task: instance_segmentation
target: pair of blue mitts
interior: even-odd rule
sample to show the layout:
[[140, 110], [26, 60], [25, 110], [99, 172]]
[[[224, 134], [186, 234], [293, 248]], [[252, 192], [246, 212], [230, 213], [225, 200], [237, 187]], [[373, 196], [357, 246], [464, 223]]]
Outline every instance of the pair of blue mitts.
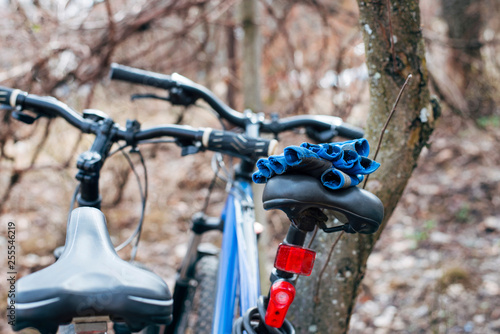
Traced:
[[287, 173], [307, 174], [320, 179], [323, 185], [328, 188], [333, 190], [345, 188], [358, 185], [362, 181], [364, 176], [373, 172], [380, 166], [380, 164], [368, 158], [369, 150], [369, 144], [367, 140], [363, 138], [344, 142], [317, 144], [303, 143], [299, 146], [290, 146], [284, 149], [284, 153], [280, 155], [274, 155], [270, 156], [266, 159], [259, 159], [257, 162], [258, 171], [253, 174], [253, 181], [257, 183], [266, 183], [268, 179], [276, 175]]

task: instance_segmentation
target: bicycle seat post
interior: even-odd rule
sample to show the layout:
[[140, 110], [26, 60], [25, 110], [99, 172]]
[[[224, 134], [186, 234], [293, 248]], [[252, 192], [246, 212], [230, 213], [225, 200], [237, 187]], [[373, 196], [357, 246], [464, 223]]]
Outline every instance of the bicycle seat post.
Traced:
[[[286, 236], [283, 241], [283, 245], [289, 245], [303, 247], [308, 232], [312, 232], [315, 228], [316, 225], [324, 224], [328, 219], [328, 217], [322, 213], [320, 209], [316, 208], [310, 208], [303, 211], [290, 214], [289, 218], [291, 223]], [[270, 278], [271, 284], [278, 279], [282, 278], [285, 279], [290, 279], [294, 276], [292, 273], [283, 271], [275, 268]]]
[[[291, 227], [295, 227], [297, 229], [306, 233], [313, 231], [316, 225], [320, 225], [326, 222], [329, 218], [318, 208], [312, 207], [303, 211], [297, 212], [291, 212], [289, 218], [292, 224]], [[288, 241], [288, 234], [285, 240]], [[303, 237], [305, 238], [305, 233]]]

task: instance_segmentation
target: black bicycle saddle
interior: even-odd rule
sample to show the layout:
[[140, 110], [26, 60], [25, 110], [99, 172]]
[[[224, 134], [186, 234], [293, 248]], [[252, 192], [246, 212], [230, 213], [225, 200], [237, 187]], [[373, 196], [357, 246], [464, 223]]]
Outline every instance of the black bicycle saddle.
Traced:
[[367, 191], [356, 187], [352, 187], [338, 190], [329, 190], [324, 187], [318, 179], [308, 175], [298, 174], [283, 174], [269, 179], [265, 187], [263, 195], [263, 205], [266, 210], [275, 209], [280, 209], [285, 212], [290, 219], [306, 209], [313, 208], [322, 208], [339, 212], [345, 216], [351, 229], [350, 231], [366, 234], [371, 234], [376, 232], [381, 223], [384, 216], [384, 212], [383, 205], [379, 198]]
[[55, 263], [44, 269], [24, 277], [16, 282], [16, 322], [13, 330], [20, 330], [27, 327], [34, 327], [42, 333], [56, 333], [58, 325], [70, 323], [74, 317], [109, 316], [112, 321], [125, 322], [131, 331], [138, 331], [150, 324], [168, 324], [172, 319], [172, 298], [167, 285], [162, 279], [153, 273], [135, 266], [121, 259], [115, 251], [109, 236], [104, 215], [100, 210], [88, 207], [73, 209], [67, 228], [66, 242], [62, 255]]

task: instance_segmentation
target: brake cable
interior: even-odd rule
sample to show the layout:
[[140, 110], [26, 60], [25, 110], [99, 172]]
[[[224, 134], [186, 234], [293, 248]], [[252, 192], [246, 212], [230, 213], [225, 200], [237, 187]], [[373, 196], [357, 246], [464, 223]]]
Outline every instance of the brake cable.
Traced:
[[115, 248], [116, 252], [122, 249], [129, 244], [136, 238], [136, 241], [132, 249], [130, 261], [133, 261], [135, 258], [142, 230], [144, 220], [146, 203], [147, 199], [148, 189], [148, 184], [147, 169], [145, 163], [144, 158], [142, 154], [139, 150], [135, 150], [132, 152], [139, 154], [140, 160], [144, 170], [144, 174], [145, 184], [144, 189], [139, 175], [135, 167], [128, 154], [122, 150], [120, 151], [124, 156], [128, 162], [136, 178], [139, 187], [142, 205], [141, 215], [139, 221], [136, 228], [129, 238], [121, 244]]

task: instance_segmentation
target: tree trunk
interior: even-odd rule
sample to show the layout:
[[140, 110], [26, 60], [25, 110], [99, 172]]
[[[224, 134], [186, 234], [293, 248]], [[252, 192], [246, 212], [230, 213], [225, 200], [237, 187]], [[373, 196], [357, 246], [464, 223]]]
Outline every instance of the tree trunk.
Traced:
[[[261, 84], [260, 74], [261, 58], [261, 54], [260, 35], [258, 22], [259, 18], [257, 0], [242, 0], [240, 10], [240, 20], [244, 33], [242, 56], [242, 75], [244, 102], [244, 108], [249, 109], [257, 113], [262, 111], [262, 104], [260, 92]], [[270, 284], [267, 272], [266, 252], [270, 237], [267, 233], [263, 233], [259, 240], [259, 265], [261, 280], [261, 293], [267, 293]], [[255, 207], [255, 220], [263, 225], [266, 230], [268, 230], [268, 226], [265, 212], [262, 205], [262, 197], [264, 186], [260, 184], [253, 183], [252, 187], [254, 195]]]
[[[229, 77], [227, 81], [227, 90], [226, 99], [229, 106], [236, 109], [236, 88], [235, 79], [237, 75], [237, 64], [236, 43], [236, 39], [234, 31], [235, 28], [233, 24], [231, 24], [226, 27], [227, 49], [228, 75]], [[232, 11], [230, 15], [233, 15]]]
[[496, 107], [494, 99], [496, 92], [488, 76], [481, 54], [482, 42], [481, 34], [485, 23], [483, 17], [482, 8], [489, 8], [485, 0], [442, 0], [442, 16], [448, 25], [448, 34], [450, 51], [447, 71], [449, 76], [462, 94], [463, 98], [466, 103], [467, 110], [459, 110], [474, 118], [482, 116], [490, 115], [494, 112]]
[[[320, 231], [312, 247], [318, 253], [314, 271], [311, 277], [300, 278], [297, 283], [297, 296], [290, 314], [290, 319], [296, 326], [298, 333], [346, 333], [361, 282], [365, 272], [367, 260], [379, 236], [396, 206], [416, 164], [420, 152], [433, 130], [436, 119], [439, 115], [437, 103], [431, 103], [427, 82], [424, 48], [420, 26], [420, 13], [417, 0], [392, 0], [390, 14], [387, 1], [358, 0], [360, 12], [360, 25], [363, 33], [370, 81], [370, 112], [367, 124], [366, 137], [371, 144], [373, 154], [383, 127], [392, 109], [402, 85], [409, 74], [413, 76], [399, 103], [397, 111], [387, 128], [377, 160], [381, 163], [381, 168], [370, 177], [367, 188], [381, 199], [384, 205], [385, 215], [384, 221], [378, 232], [373, 235], [342, 235], [321, 278], [319, 275], [327, 259], [337, 235], [327, 234]], [[393, 52], [391, 39], [395, 42]]]
[[262, 112], [262, 107], [260, 93], [260, 76], [261, 54], [258, 20], [258, 0], [243, 0], [241, 4], [241, 21], [244, 33], [242, 58], [243, 56], [243, 75], [242, 79], [243, 83], [244, 107], [252, 110], [255, 112]]

